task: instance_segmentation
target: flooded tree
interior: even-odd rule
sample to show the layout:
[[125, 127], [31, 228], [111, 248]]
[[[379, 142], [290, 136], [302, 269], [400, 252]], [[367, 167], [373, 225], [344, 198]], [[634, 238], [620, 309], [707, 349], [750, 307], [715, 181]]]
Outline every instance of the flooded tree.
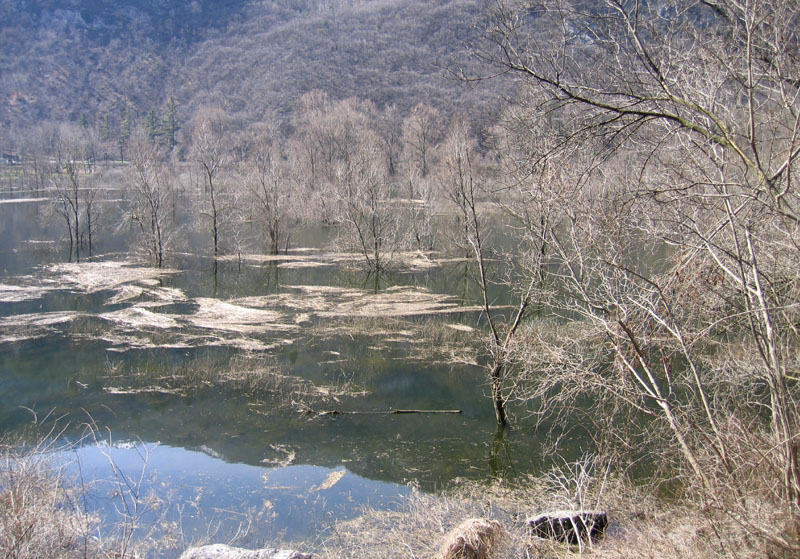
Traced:
[[470, 136], [467, 121], [462, 118], [457, 118], [453, 122], [447, 135], [440, 148], [441, 165], [437, 167], [436, 182], [442, 198], [450, 203], [455, 211], [453, 218], [453, 231], [450, 236], [453, 243], [469, 258], [475, 255], [472, 239], [479, 234], [483, 227], [476, 207], [479, 196], [485, 192], [483, 183], [488, 179], [485, 173], [481, 174], [481, 163], [474, 139]]
[[323, 220], [328, 219], [327, 212], [331, 209], [326, 206], [326, 196], [318, 194], [330, 181], [333, 161], [337, 158], [337, 152], [342, 141], [337, 125], [331, 118], [333, 103], [325, 92], [314, 90], [301, 97], [295, 112], [294, 125], [295, 131], [290, 140], [291, 154], [295, 174], [304, 188], [309, 199], [319, 205]]
[[170, 152], [177, 146], [177, 133], [180, 129], [177, 116], [177, 103], [174, 96], [170, 95], [165, 108], [165, 113], [161, 123], [161, 128], [159, 132], [163, 137], [167, 148]]
[[130, 207], [128, 215], [138, 230], [141, 246], [153, 265], [160, 268], [163, 264], [174, 200], [174, 191], [169, 170], [164, 161], [162, 152], [146, 131], [137, 128], [131, 140], [129, 154], [129, 171], [128, 175]]
[[119, 150], [120, 160], [121, 164], [125, 162], [124, 156], [133, 130], [134, 124], [130, 105], [126, 105], [121, 117], [117, 139]]
[[232, 147], [230, 143], [231, 121], [229, 116], [221, 109], [204, 108], [199, 111], [195, 120], [189, 157], [196, 165], [200, 172], [204, 202], [203, 214], [207, 216], [210, 221], [212, 238], [213, 256], [218, 257], [220, 224], [229, 207], [225, 198], [225, 183], [222, 174], [231, 162]]
[[50, 180], [56, 170], [57, 163], [51, 155], [55, 153], [58, 140], [58, 126], [54, 123], [43, 123], [27, 130], [21, 139], [25, 179], [29, 188], [36, 192], [44, 192], [50, 185]]
[[422, 177], [419, 171], [412, 167], [405, 167], [403, 172], [399, 177], [398, 186], [396, 190], [399, 194], [409, 193], [410, 197], [398, 199], [396, 209], [402, 222], [408, 226], [409, 242], [411, 247], [422, 253], [433, 250], [436, 246], [437, 238], [437, 228], [435, 222], [435, 206], [437, 194], [435, 183], [430, 177]]
[[304, 187], [308, 207], [307, 212], [313, 220], [331, 224], [337, 223], [341, 217], [341, 197], [337, 194], [340, 166], [347, 163], [359, 149], [365, 133], [373, 134], [370, 139], [380, 142], [374, 135], [372, 125], [376, 115], [376, 109], [372, 103], [353, 98], [334, 102], [323, 92], [313, 91], [301, 98], [295, 125], [296, 129], [290, 141], [294, 173]]
[[404, 216], [399, 204], [393, 204], [395, 189], [390, 177], [387, 139], [378, 132], [380, 122], [377, 110], [373, 103], [352, 98], [334, 102], [321, 92], [312, 92], [301, 99], [296, 132], [290, 140], [292, 165], [299, 182], [308, 186], [303, 193], [307, 201], [304, 211], [306, 217], [319, 222], [335, 225], [339, 228], [338, 244], [346, 250], [354, 250], [361, 254], [367, 267], [372, 271], [381, 271], [386, 267], [393, 253], [405, 246], [407, 239], [404, 228], [399, 225]]
[[84, 136], [76, 126], [64, 124], [59, 127], [54, 147], [55, 151], [56, 171], [49, 179], [55, 194], [55, 212], [64, 219], [70, 242], [70, 260], [74, 251], [76, 262], [80, 262], [82, 245], [85, 239], [88, 244], [89, 258], [93, 253], [93, 234], [97, 225], [94, 205], [98, 192], [90, 175], [92, 167], [89, 146]]
[[396, 106], [392, 105], [381, 111], [377, 118], [376, 125], [376, 130], [379, 134], [382, 141], [387, 160], [387, 165], [390, 177], [393, 177], [398, 174], [401, 163], [403, 147], [401, 136], [402, 134], [402, 122], [400, 113]]
[[502, 267], [509, 268], [516, 264], [512, 259], [506, 259], [490, 246], [489, 238], [491, 234], [484, 212], [489, 202], [493, 202], [490, 176], [477, 151], [476, 143], [470, 135], [468, 122], [462, 118], [455, 118], [440, 150], [441, 162], [437, 179], [443, 195], [455, 208], [454, 237], [465, 251], [468, 258], [474, 259], [476, 281], [479, 288], [483, 313], [489, 329], [488, 351], [491, 359], [487, 366], [492, 401], [498, 426], [505, 427], [508, 423], [507, 404], [519, 385], [512, 348], [518, 331], [529, 310], [534, 287], [541, 281], [538, 261], [531, 274], [521, 274], [522, 290], [516, 285], [520, 302], [510, 315], [505, 315], [493, 302], [491, 292], [496, 283], [509, 283], [500, 270], [492, 270], [490, 262], [502, 263]]
[[391, 189], [385, 164], [385, 158], [377, 138], [374, 134], [364, 130], [355, 149], [345, 158], [337, 162], [334, 172], [334, 190], [340, 214], [344, 242], [360, 252], [368, 268], [378, 274], [385, 269], [392, 253], [398, 249], [401, 238], [398, 213], [391, 203]]
[[[391, 162], [399, 161], [389, 168], [396, 170], [392, 173], [398, 181], [398, 192], [407, 198], [403, 219], [408, 222], [415, 247], [419, 251], [432, 250], [434, 243], [433, 204], [436, 192], [435, 183], [432, 176], [438, 167], [439, 143], [442, 136], [443, 123], [440, 114], [436, 109], [424, 104], [418, 104], [402, 122], [399, 131], [400, 135], [397, 147], [400, 151], [399, 156], [389, 158]], [[387, 150], [396, 147], [386, 142]]]
[[288, 161], [282, 150], [283, 140], [276, 131], [260, 127], [253, 132], [251, 152], [248, 160], [244, 164], [243, 174], [249, 197], [248, 205], [254, 214], [253, 218], [268, 240], [269, 252], [277, 255], [282, 244], [287, 248], [289, 236], [287, 229], [292, 197], [291, 192], [293, 185], [288, 167]]
[[434, 158], [435, 148], [441, 137], [442, 124], [439, 112], [434, 108], [424, 104], [418, 104], [413, 109], [410, 115], [404, 119], [402, 126], [402, 141], [405, 164], [415, 169], [422, 177], [426, 177], [435, 163]]

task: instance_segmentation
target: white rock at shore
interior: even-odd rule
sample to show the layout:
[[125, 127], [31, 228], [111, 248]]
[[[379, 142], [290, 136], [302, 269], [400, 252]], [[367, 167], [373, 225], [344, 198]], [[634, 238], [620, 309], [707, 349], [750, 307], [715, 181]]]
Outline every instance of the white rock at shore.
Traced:
[[310, 559], [312, 555], [302, 553], [292, 550], [264, 549], [258, 550], [249, 550], [240, 548], [236, 548], [223, 544], [215, 544], [189, 548], [180, 555], [179, 559]]

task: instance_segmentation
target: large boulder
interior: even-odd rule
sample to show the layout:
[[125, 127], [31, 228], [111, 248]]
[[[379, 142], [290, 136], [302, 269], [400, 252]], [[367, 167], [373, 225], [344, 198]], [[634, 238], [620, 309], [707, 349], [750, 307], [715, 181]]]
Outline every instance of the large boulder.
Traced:
[[249, 550], [240, 548], [236, 548], [223, 544], [214, 544], [197, 547], [193, 547], [188, 549], [182, 553], [179, 559], [310, 559], [312, 555], [302, 553], [292, 550], [264, 549], [258, 550]]
[[526, 523], [532, 535], [575, 545], [579, 543], [597, 539], [603, 536], [608, 525], [607, 513], [602, 511], [555, 511], [541, 514], [526, 519]]

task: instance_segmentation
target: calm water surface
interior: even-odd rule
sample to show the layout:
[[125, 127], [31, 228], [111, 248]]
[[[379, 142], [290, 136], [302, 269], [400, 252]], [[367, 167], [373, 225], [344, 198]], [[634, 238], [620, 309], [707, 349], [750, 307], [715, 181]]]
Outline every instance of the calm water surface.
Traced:
[[[169, 260], [170, 274], [140, 277], [137, 267], [126, 268], [118, 281], [88, 288], [74, 277], [100, 263], [124, 260], [129, 237], [112, 227], [119, 204], [109, 203], [104, 214], [107, 225], [96, 234], [98, 257], [79, 268], [53, 268], [67, 259], [66, 245], [59, 241], [64, 226], [46, 212], [47, 201], [10, 202], [11, 198], [31, 198], [22, 193], [0, 199], [0, 389], [0, 433], [8, 435], [26, 430], [34, 419], [44, 424], [57, 418], [68, 439], [78, 439], [92, 423], [105, 443], [82, 443], [60, 457], [79, 466], [83, 476], [113, 484], [120, 471], [132, 476], [146, 465], [143, 487], [164, 496], [170, 521], [181, 523], [189, 540], [204, 537], [213, 525], [218, 542], [238, 531], [245, 517], [258, 519], [249, 532], [256, 542], [283, 535], [289, 539], [314, 539], [334, 519], [354, 514], [360, 506], [392, 507], [412, 482], [431, 492], [458, 478], [511, 477], [540, 469], [540, 439], [532, 425], [522, 418], [510, 432], [498, 437], [482, 370], [474, 365], [431, 362], [417, 351], [419, 339], [383, 332], [389, 322], [372, 316], [355, 332], [342, 326], [342, 320], [319, 311], [319, 304], [338, 309], [349, 289], [363, 289], [366, 294], [417, 288], [459, 305], [475, 305], [477, 295], [466, 280], [463, 262], [383, 277], [378, 283], [351, 266], [335, 264], [308, 266], [235, 258], [213, 263], [199, 246]], [[368, 413], [317, 417], [299, 413], [289, 394], [280, 397], [211, 386], [198, 386], [190, 391], [140, 390], [162, 378], [211, 365], [235, 368], [242, 357], [267, 359], [283, 373], [343, 392], [323, 402], [327, 408]], [[226, 311], [214, 311], [216, 302], [234, 303], [250, 297], [266, 298], [257, 311], [279, 315], [274, 328], [263, 328], [258, 316], [217, 328], [212, 323], [224, 319]], [[427, 320], [478, 327], [478, 312], [405, 317], [418, 328]], [[297, 233], [294, 245], [317, 250], [293, 252], [294, 257], [325, 254], [326, 232]], [[457, 415], [375, 415], [390, 409], [460, 409]], [[99, 482], [92, 507], [112, 511], [109, 494]], [[138, 320], [154, 316], [171, 324], [154, 327]], [[323, 296], [307, 286], [337, 288]], [[184, 237], [202, 241], [202, 231]]]

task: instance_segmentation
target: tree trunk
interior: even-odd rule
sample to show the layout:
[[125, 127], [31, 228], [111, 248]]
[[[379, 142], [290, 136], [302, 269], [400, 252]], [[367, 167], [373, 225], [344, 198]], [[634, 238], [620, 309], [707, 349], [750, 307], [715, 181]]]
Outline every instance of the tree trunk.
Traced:
[[501, 360], [496, 362], [490, 374], [492, 395], [495, 414], [498, 425], [502, 427], [507, 427], [508, 421], [505, 406], [505, 399], [502, 393], [501, 385], [502, 375], [505, 365]]

